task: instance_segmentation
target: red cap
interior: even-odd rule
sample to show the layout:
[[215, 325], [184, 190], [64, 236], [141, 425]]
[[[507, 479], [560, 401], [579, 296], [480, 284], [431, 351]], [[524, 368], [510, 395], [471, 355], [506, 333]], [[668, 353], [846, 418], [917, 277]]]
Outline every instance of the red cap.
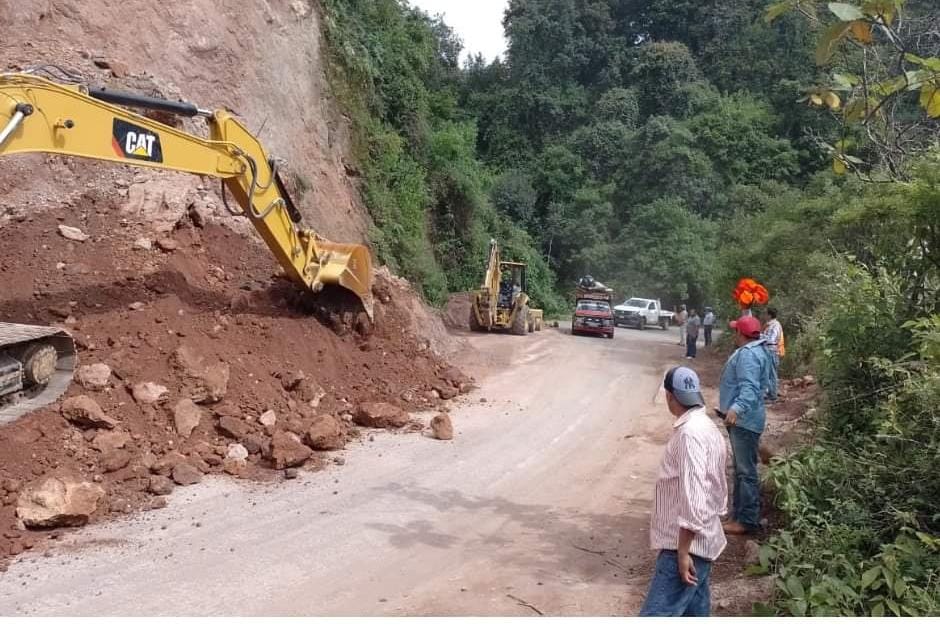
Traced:
[[756, 317], [750, 316], [744, 316], [735, 321], [730, 322], [730, 327], [735, 330], [741, 333], [746, 337], [751, 338], [757, 338], [760, 334], [762, 327], [761, 323]]

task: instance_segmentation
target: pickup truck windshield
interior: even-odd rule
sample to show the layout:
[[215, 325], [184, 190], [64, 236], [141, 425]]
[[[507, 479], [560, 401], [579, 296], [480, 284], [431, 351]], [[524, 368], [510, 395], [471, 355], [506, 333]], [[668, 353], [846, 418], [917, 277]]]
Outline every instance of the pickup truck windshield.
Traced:
[[577, 304], [577, 310], [583, 310], [599, 312], [604, 312], [606, 313], [610, 311], [610, 307], [608, 303], [599, 301], [587, 300], [579, 300]]
[[624, 303], [624, 306], [642, 308], [646, 308], [649, 300], [637, 299], [630, 299]]

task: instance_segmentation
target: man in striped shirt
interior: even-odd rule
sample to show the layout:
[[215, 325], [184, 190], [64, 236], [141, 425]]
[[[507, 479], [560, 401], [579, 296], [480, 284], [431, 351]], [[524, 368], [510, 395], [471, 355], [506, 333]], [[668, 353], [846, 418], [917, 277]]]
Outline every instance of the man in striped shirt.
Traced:
[[712, 562], [718, 558], [727, 544], [720, 519], [727, 512], [726, 449], [724, 437], [707, 414], [697, 374], [689, 368], [677, 367], [667, 373], [664, 384], [668, 409], [676, 419], [660, 466], [656, 487], [650, 534], [652, 549], [659, 551], [655, 572], [640, 616], [708, 616], [710, 612], [710, 596], [709, 579]]
[[778, 373], [780, 361], [784, 353], [783, 348], [783, 330], [782, 325], [778, 319], [778, 311], [773, 307], [767, 309], [766, 313], [763, 319], [763, 329], [761, 336], [766, 342], [766, 347], [770, 357], [770, 377], [768, 383], [766, 397], [771, 402], [777, 401], [778, 395]]

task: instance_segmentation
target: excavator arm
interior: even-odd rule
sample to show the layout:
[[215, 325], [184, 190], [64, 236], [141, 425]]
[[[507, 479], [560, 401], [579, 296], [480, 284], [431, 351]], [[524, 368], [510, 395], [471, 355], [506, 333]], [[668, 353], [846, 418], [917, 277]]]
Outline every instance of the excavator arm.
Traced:
[[[29, 73], [0, 74], [0, 157], [20, 153], [46, 153], [109, 161], [131, 166], [173, 170], [217, 178], [233, 197], [290, 278], [314, 293], [328, 286], [340, 286], [357, 296], [371, 321], [373, 313], [371, 256], [365, 246], [327, 242], [302, 224], [302, 219], [277, 174], [276, 162], [269, 158], [260, 141], [226, 110], [204, 111], [191, 104], [105, 90], [90, 90], [82, 85], [51, 80]], [[73, 339], [61, 329], [0, 322], [0, 426], [54, 401], [68, 388], [75, 364], [75, 349]], [[124, 107], [171, 112], [178, 115], [206, 117], [210, 137], [198, 137], [133, 112]]]
[[[365, 246], [329, 242], [303, 226], [302, 219], [278, 176], [275, 164], [257, 138], [226, 110], [207, 111], [190, 104], [56, 82], [29, 73], [0, 74], [0, 156], [40, 152], [109, 161], [131, 166], [173, 170], [218, 178], [233, 197], [290, 278], [315, 293], [330, 285], [338, 285], [357, 295], [370, 319], [373, 315], [371, 255]], [[206, 117], [209, 128], [209, 138], [200, 138], [119, 106], [168, 111], [178, 115]]]

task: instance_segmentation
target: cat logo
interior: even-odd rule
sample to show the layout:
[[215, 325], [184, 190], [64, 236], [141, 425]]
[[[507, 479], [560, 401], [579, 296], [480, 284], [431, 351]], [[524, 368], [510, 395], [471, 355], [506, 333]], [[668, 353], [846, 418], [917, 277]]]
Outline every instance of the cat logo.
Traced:
[[154, 132], [125, 121], [114, 118], [113, 123], [112, 145], [115, 152], [120, 157], [151, 162], [161, 163], [163, 159], [161, 142], [158, 134]]

